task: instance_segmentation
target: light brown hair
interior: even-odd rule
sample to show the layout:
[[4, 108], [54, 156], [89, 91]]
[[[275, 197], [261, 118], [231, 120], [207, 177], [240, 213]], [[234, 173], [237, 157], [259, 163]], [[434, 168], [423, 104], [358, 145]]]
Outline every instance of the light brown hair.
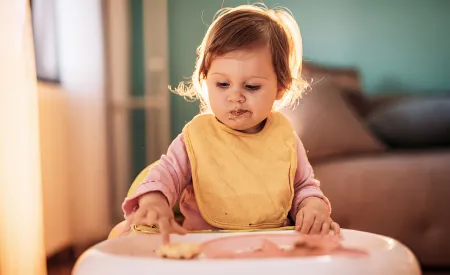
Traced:
[[233, 8], [224, 8], [218, 11], [213, 22], [208, 29], [201, 44], [197, 49], [197, 60], [190, 84], [180, 83], [174, 92], [190, 100], [201, 100], [201, 110], [205, 111], [208, 107], [208, 98], [204, 88], [204, 83], [213, 58], [226, 54], [235, 50], [249, 49], [268, 45], [272, 55], [272, 62], [277, 78], [278, 88], [283, 91], [283, 97], [274, 103], [274, 109], [280, 109], [294, 104], [308, 85], [301, 77], [302, 53], [302, 41], [299, 28], [291, 13], [287, 10], [282, 8], [269, 9], [263, 4], [256, 5], [243, 5]]

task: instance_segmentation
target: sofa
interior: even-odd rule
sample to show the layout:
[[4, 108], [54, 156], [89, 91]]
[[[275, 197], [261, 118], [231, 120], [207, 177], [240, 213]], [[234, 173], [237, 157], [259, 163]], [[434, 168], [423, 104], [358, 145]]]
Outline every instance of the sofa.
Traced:
[[290, 121], [302, 141], [314, 170], [316, 179], [320, 180], [322, 189], [332, 204], [332, 216], [343, 228], [367, 231], [395, 238], [410, 248], [423, 266], [450, 266], [450, 181], [450, 97], [445, 93], [426, 96], [415, 96], [404, 93], [387, 96], [368, 96], [364, 93], [357, 70], [351, 69], [329, 68], [305, 63], [302, 73], [311, 85], [294, 109], [281, 110]]

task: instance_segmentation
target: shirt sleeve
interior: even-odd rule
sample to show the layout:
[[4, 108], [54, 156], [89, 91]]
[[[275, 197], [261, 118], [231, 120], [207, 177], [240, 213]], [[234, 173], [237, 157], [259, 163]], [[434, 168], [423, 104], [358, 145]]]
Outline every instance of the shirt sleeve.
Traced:
[[294, 197], [290, 215], [294, 222], [299, 208], [300, 203], [305, 199], [309, 197], [317, 197], [325, 201], [329, 207], [329, 210], [331, 214], [331, 207], [330, 203], [328, 199], [323, 193], [320, 188], [320, 182], [314, 178], [314, 174], [313, 169], [307, 157], [306, 152], [302, 143], [300, 139], [296, 133], [294, 133], [296, 137], [297, 141], [297, 168], [294, 181]]
[[191, 167], [187, 153], [183, 134], [180, 134], [171, 144], [166, 155], [162, 155], [158, 164], [155, 164], [149, 171], [147, 176], [143, 182], [139, 184], [134, 195], [125, 199], [122, 205], [122, 209], [125, 217], [128, 215], [138, 207], [138, 200], [140, 196], [149, 192], [158, 191], [162, 193], [167, 199], [172, 208], [175, 205], [182, 192], [191, 180]]

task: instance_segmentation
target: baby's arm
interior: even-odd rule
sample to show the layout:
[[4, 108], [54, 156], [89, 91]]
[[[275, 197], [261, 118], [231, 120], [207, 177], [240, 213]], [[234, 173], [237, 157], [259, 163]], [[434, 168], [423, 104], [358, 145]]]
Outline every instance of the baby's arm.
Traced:
[[304, 147], [297, 135], [297, 154], [298, 162], [294, 186], [294, 196], [292, 208], [290, 214], [295, 223], [296, 230], [306, 234], [329, 234], [330, 228], [336, 236], [340, 234], [340, 228], [338, 224], [332, 220], [330, 216], [331, 212], [330, 202], [320, 189], [320, 182], [314, 178], [314, 175], [312, 167], [308, 161]]
[[294, 185], [294, 197], [292, 207], [290, 213], [291, 218], [296, 222], [296, 216], [299, 210], [301, 204], [304, 200], [308, 198], [315, 197], [322, 199], [327, 205], [331, 214], [331, 206], [329, 201], [323, 193], [320, 188], [320, 182], [314, 178], [314, 173], [312, 167], [309, 162], [303, 145], [296, 133], [297, 143], [297, 168], [295, 176]]
[[158, 164], [155, 164], [150, 170], [145, 180], [140, 184], [138, 186], [134, 195], [125, 199], [123, 203], [122, 208], [126, 217], [138, 207], [139, 198], [143, 195], [152, 192], [157, 191], [163, 194], [170, 206], [173, 207], [179, 198], [181, 193], [191, 180], [191, 168], [184, 141], [184, 137], [181, 133], [172, 143], [169, 147], [167, 154], [162, 156]]

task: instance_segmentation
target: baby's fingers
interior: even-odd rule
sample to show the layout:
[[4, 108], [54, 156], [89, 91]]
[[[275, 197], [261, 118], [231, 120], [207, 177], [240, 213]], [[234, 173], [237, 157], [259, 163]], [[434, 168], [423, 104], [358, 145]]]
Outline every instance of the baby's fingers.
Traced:
[[298, 213], [296, 217], [296, 225], [295, 230], [300, 232], [301, 228], [303, 221], [303, 210], [301, 209]]
[[321, 233], [321, 229], [324, 222], [323, 219], [318, 216], [316, 216], [313, 224], [309, 233], [312, 234], [319, 234]]
[[170, 241], [170, 234], [173, 233], [183, 235], [187, 233], [187, 230], [179, 225], [173, 218], [163, 217], [158, 221], [159, 229], [160, 233], [162, 237], [163, 244], [168, 244]]
[[308, 234], [310, 232], [311, 228], [313, 225], [315, 218], [315, 216], [309, 212], [304, 212], [303, 220], [301, 226], [300, 232], [304, 234]]
[[187, 234], [188, 231], [177, 223], [175, 219], [171, 219], [171, 225], [174, 232], [182, 235]]
[[330, 223], [326, 222], [324, 223], [323, 224], [321, 230], [321, 235], [328, 235], [330, 230]]
[[124, 228], [129, 228], [131, 227], [135, 212], [130, 213], [129, 215], [127, 215], [125, 223]]
[[143, 219], [144, 221], [146, 217], [146, 213], [143, 210], [139, 209], [129, 215], [127, 218], [128, 223], [127, 226], [137, 225], [142, 223]]
[[335, 223], [337, 222], [332, 222], [330, 226], [333, 231], [335, 236], [339, 236], [340, 234], [340, 228], [339, 224]]
[[158, 222], [159, 228], [160, 233], [162, 237], [162, 241], [164, 245], [169, 243], [170, 241], [170, 234], [172, 230], [169, 218], [165, 217], [161, 217]]

